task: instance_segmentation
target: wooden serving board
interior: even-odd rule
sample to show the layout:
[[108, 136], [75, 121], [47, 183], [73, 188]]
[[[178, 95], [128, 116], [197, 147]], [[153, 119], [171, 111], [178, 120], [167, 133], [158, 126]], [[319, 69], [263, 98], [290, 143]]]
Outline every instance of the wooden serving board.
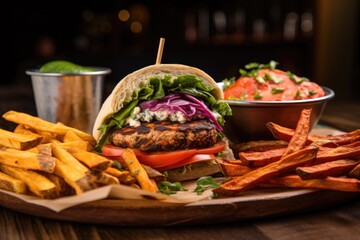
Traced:
[[253, 219], [260, 219], [299, 213], [308, 212], [334, 206], [349, 200], [359, 195], [358, 193], [331, 191], [305, 190], [277, 190], [248, 191], [244, 196], [229, 198], [206, 200], [189, 204], [166, 203], [155, 200], [130, 200], [108, 199], [93, 201], [65, 209], [59, 212], [57, 212], [45, 207], [28, 203], [20, 199], [0, 191], [0, 205], [13, 210], [39, 217], [61, 220], [86, 223], [126, 226], [160, 226], [179, 225], [202, 224], [210, 224], [235, 221], [243, 221]]

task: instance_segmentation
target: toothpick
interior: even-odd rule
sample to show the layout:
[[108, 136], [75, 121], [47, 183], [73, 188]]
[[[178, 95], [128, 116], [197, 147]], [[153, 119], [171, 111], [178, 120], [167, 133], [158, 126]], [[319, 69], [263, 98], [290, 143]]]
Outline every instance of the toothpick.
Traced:
[[159, 64], [161, 64], [162, 55], [164, 46], [165, 39], [164, 38], [160, 38], [159, 46], [157, 56], [156, 62], [157, 66]]

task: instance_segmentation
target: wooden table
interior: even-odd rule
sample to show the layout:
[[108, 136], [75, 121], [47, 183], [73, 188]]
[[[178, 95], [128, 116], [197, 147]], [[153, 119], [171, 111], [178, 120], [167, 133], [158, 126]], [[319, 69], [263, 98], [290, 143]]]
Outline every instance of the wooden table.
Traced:
[[[300, 214], [286, 215], [264, 219], [259, 219], [218, 224], [215, 218], [212, 224], [184, 226], [158, 227], [130, 227], [70, 222], [36, 217], [0, 207], [0, 239], [108, 239], [224, 239], [317, 239], [359, 239], [360, 233], [360, 196], [348, 201], [341, 202], [335, 206], [315, 211], [311, 211]], [[32, 114], [36, 114], [31, 88], [8, 87], [0, 86], [0, 114], [12, 109]], [[333, 106], [329, 103], [324, 114], [324, 119], [330, 119], [326, 122], [338, 128], [349, 130], [359, 128], [359, 104], [350, 105], [341, 103]], [[0, 120], [0, 127], [5, 128], [12, 128], [11, 124]], [[336, 119], [332, 116], [336, 113]], [[345, 115], [344, 109], [347, 111]]]

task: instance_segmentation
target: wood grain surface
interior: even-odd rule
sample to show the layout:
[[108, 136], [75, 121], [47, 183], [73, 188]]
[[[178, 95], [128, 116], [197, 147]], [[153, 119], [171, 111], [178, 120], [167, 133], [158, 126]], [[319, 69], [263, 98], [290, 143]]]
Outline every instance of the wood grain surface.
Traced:
[[268, 190], [263, 192], [259, 191], [249, 191], [244, 197], [228, 198], [203, 201], [188, 205], [182, 205], [162, 202], [154, 200], [129, 200], [107, 199], [90, 202], [79, 205], [57, 212], [42, 206], [31, 204], [0, 191], [0, 205], [17, 211], [39, 217], [76, 222], [101, 224], [125, 226], [164, 226], [181, 225], [206, 224], [239, 221], [244, 221], [254, 219], [260, 219], [297, 213], [314, 211], [338, 204], [359, 196], [359, 193], [329, 191], [305, 190]]
[[325, 239], [359, 239], [360, 229], [360, 198], [356, 198], [350, 201], [339, 204], [330, 208], [325, 208], [319, 211], [295, 214], [258, 220], [236, 221], [228, 223], [217, 223], [216, 219], [211, 223], [205, 225], [192, 224], [194, 225], [161, 227], [144, 227], [120, 226], [97, 224], [88, 224], [42, 218], [36, 217], [21, 213], [5, 208], [0, 208], [0, 239], [9, 239], [13, 240], [20, 239], [59, 239], [61, 240], [78, 239], [167, 239], [180, 240], [189, 239], [193, 240], [198, 239], [250, 239], [264, 240], [275, 239], [279, 240], [296, 239], [318, 240]]

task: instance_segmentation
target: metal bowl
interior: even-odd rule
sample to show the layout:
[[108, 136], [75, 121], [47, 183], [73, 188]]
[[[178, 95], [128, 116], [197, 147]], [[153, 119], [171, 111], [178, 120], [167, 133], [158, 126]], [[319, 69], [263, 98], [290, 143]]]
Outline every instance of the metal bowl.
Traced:
[[[266, 124], [268, 122], [273, 122], [282, 126], [295, 129], [301, 113], [302, 109], [307, 108], [312, 108], [312, 111], [310, 121], [310, 126], [311, 130], [317, 124], [328, 101], [332, 99], [335, 95], [334, 91], [326, 87], [321, 86], [325, 92], [325, 96], [319, 98], [303, 100], [277, 101], [242, 101], [222, 100], [229, 104], [232, 110], [232, 116], [228, 116], [225, 120], [224, 133], [231, 142], [236, 143], [253, 140], [264, 140], [273, 139], [271, 132], [267, 129]], [[221, 89], [222, 89], [222, 83], [218, 83]]]

